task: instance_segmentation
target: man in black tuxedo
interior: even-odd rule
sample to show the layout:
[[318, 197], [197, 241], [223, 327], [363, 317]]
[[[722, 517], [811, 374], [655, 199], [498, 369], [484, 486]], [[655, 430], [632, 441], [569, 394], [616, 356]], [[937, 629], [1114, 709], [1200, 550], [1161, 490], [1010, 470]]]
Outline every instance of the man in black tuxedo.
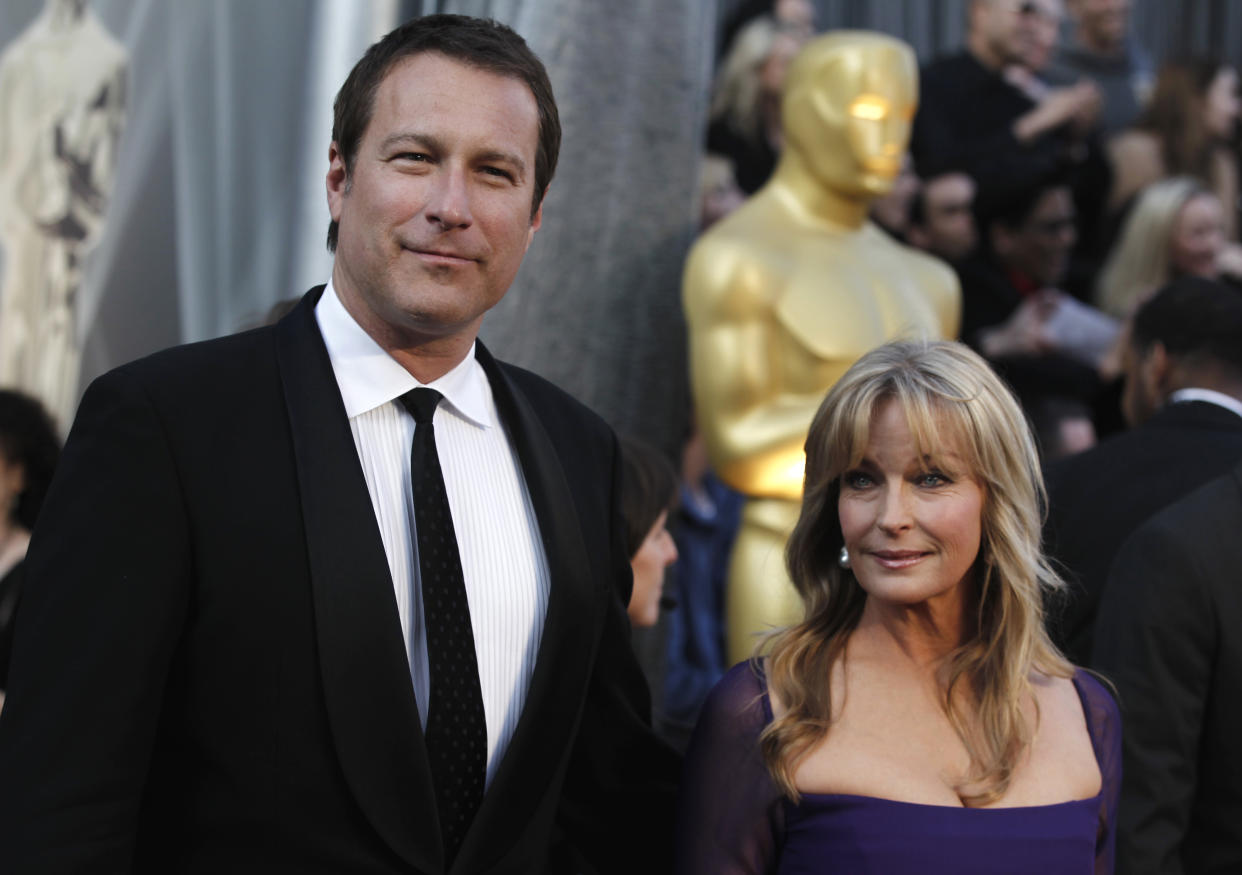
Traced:
[[1107, 573], [1122, 543], [1141, 523], [1188, 492], [1229, 470], [1242, 456], [1242, 297], [1233, 288], [1205, 279], [1186, 277], [1175, 280], [1143, 305], [1135, 315], [1125, 356], [1124, 416], [1133, 427], [1080, 454], [1052, 463], [1047, 474], [1050, 507], [1046, 530], [1047, 548], [1070, 584], [1062, 602], [1050, 608], [1053, 635], [1074, 663], [1089, 665], [1094, 632], [1112, 619], [1097, 610]]
[[504, 295], [541, 220], [541, 203], [555, 166], [561, 130], [545, 70], [519, 37], [503, 25], [454, 15], [409, 21], [368, 50], [337, 96], [327, 186], [335, 260], [331, 278], [274, 327], [167, 351], [107, 373], [87, 391], [29, 553], [27, 586], [19, 613], [7, 705], [0, 719], [0, 870], [11, 873], [206, 872], [538, 873], [570, 846], [604, 872], [654, 872], [668, 867], [675, 758], [649, 731], [647, 690], [630, 650], [623, 605], [630, 583], [618, 511], [619, 452], [608, 426], [561, 391], [528, 372], [497, 362], [475, 340], [483, 315]]
[[1109, 621], [1100, 625], [1094, 648], [1094, 663], [1116, 683], [1125, 720], [1123, 739], [1124, 768], [1117, 832], [1117, 871], [1142, 875], [1161, 873], [1233, 873], [1242, 871], [1242, 759], [1238, 751], [1242, 730], [1242, 640], [1237, 633], [1242, 624], [1242, 472], [1242, 465], [1166, 508], [1137, 530], [1121, 549], [1105, 587], [1100, 609]]

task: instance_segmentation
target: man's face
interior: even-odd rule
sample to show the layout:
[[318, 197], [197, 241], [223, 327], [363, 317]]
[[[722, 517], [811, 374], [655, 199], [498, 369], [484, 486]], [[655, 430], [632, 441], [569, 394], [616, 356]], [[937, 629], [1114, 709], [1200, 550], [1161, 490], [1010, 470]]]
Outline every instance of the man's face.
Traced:
[[523, 81], [484, 71], [431, 51], [399, 61], [377, 88], [370, 120], [349, 173], [334, 142], [331, 148], [327, 185], [330, 213], [340, 227], [333, 274], [334, 285], [352, 316], [386, 349], [410, 347], [433, 338], [476, 335], [482, 317], [506, 292], [541, 221], [541, 208], [531, 217], [538, 124], [536, 101]]
[[950, 261], [960, 261], [974, 249], [977, 239], [972, 209], [976, 186], [968, 174], [953, 172], [932, 178], [925, 183], [922, 194], [924, 206], [924, 223], [917, 233], [912, 229], [911, 239], [923, 248]]
[[1078, 0], [1074, 10], [1077, 17], [1080, 36], [1091, 46], [1115, 48], [1120, 46], [1125, 38], [1128, 22], [1130, 0]]
[[982, 45], [989, 56], [986, 60], [992, 64], [1000, 66], [1012, 64], [1027, 65], [1039, 52], [1041, 28], [1046, 28], [1046, 20], [1050, 17], [1061, 18], [1061, 0], [976, 0], [972, 10], [971, 26], [976, 38]]
[[1005, 229], [998, 225], [994, 226], [994, 245], [997, 255], [1004, 266], [1025, 275], [1042, 287], [1052, 287], [1060, 282], [1067, 268], [1070, 254], [1076, 240], [1074, 204], [1069, 188], [1060, 186], [1048, 189], [1039, 197], [1026, 221], [1017, 229]]

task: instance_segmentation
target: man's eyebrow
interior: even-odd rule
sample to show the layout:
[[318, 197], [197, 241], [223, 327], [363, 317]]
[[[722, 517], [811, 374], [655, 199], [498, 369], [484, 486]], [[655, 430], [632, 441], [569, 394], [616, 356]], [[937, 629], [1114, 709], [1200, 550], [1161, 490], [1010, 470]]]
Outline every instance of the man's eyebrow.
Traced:
[[380, 144], [380, 150], [385, 151], [396, 146], [409, 145], [418, 145], [434, 151], [442, 150], [443, 145], [436, 136], [414, 132], [404, 131], [391, 134], [382, 140]]

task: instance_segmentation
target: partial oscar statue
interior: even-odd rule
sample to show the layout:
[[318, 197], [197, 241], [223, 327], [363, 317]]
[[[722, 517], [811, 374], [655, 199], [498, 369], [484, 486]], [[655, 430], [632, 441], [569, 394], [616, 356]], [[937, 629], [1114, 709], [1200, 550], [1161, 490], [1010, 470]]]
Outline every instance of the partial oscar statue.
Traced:
[[0, 385], [19, 388], [39, 398], [66, 431], [77, 403], [81, 350], [78, 299], [86, 256], [100, 238], [115, 171], [117, 145], [124, 122], [128, 57], [126, 50], [104, 27], [84, 0], [47, 0], [41, 13], [0, 55], [0, 240], [4, 255], [4, 273], [0, 288]]
[[727, 602], [728, 651], [734, 662], [750, 654], [759, 632], [797, 620], [801, 606], [783, 568], [784, 545], [798, 515], [803, 482], [804, 442], [812, 416], [829, 388], [863, 353], [894, 338], [955, 338], [960, 318], [960, 289], [954, 273], [943, 262], [898, 243], [867, 220], [869, 204], [890, 189], [901, 167], [919, 94], [916, 59], [908, 44], [878, 33], [838, 30], [811, 41], [792, 63], [782, 100], [783, 152], [772, 179], [737, 210], [705, 232], [692, 249], [684, 272], [683, 293], [688, 323], [694, 398], [712, 461], [722, 480], [748, 497], [730, 568]]

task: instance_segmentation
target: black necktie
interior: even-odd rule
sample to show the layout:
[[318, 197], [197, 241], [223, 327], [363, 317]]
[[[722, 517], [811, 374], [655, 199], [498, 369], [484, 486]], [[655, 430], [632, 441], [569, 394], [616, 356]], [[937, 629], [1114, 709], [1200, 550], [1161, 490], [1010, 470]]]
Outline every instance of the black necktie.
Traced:
[[419, 566], [429, 666], [429, 691], [425, 733], [447, 862], [452, 862], [483, 797], [486, 770], [487, 732], [470, 616], [458, 546], [435, 441], [432, 419], [442, 394], [425, 386], [403, 394], [399, 400], [417, 421], [410, 455]]

